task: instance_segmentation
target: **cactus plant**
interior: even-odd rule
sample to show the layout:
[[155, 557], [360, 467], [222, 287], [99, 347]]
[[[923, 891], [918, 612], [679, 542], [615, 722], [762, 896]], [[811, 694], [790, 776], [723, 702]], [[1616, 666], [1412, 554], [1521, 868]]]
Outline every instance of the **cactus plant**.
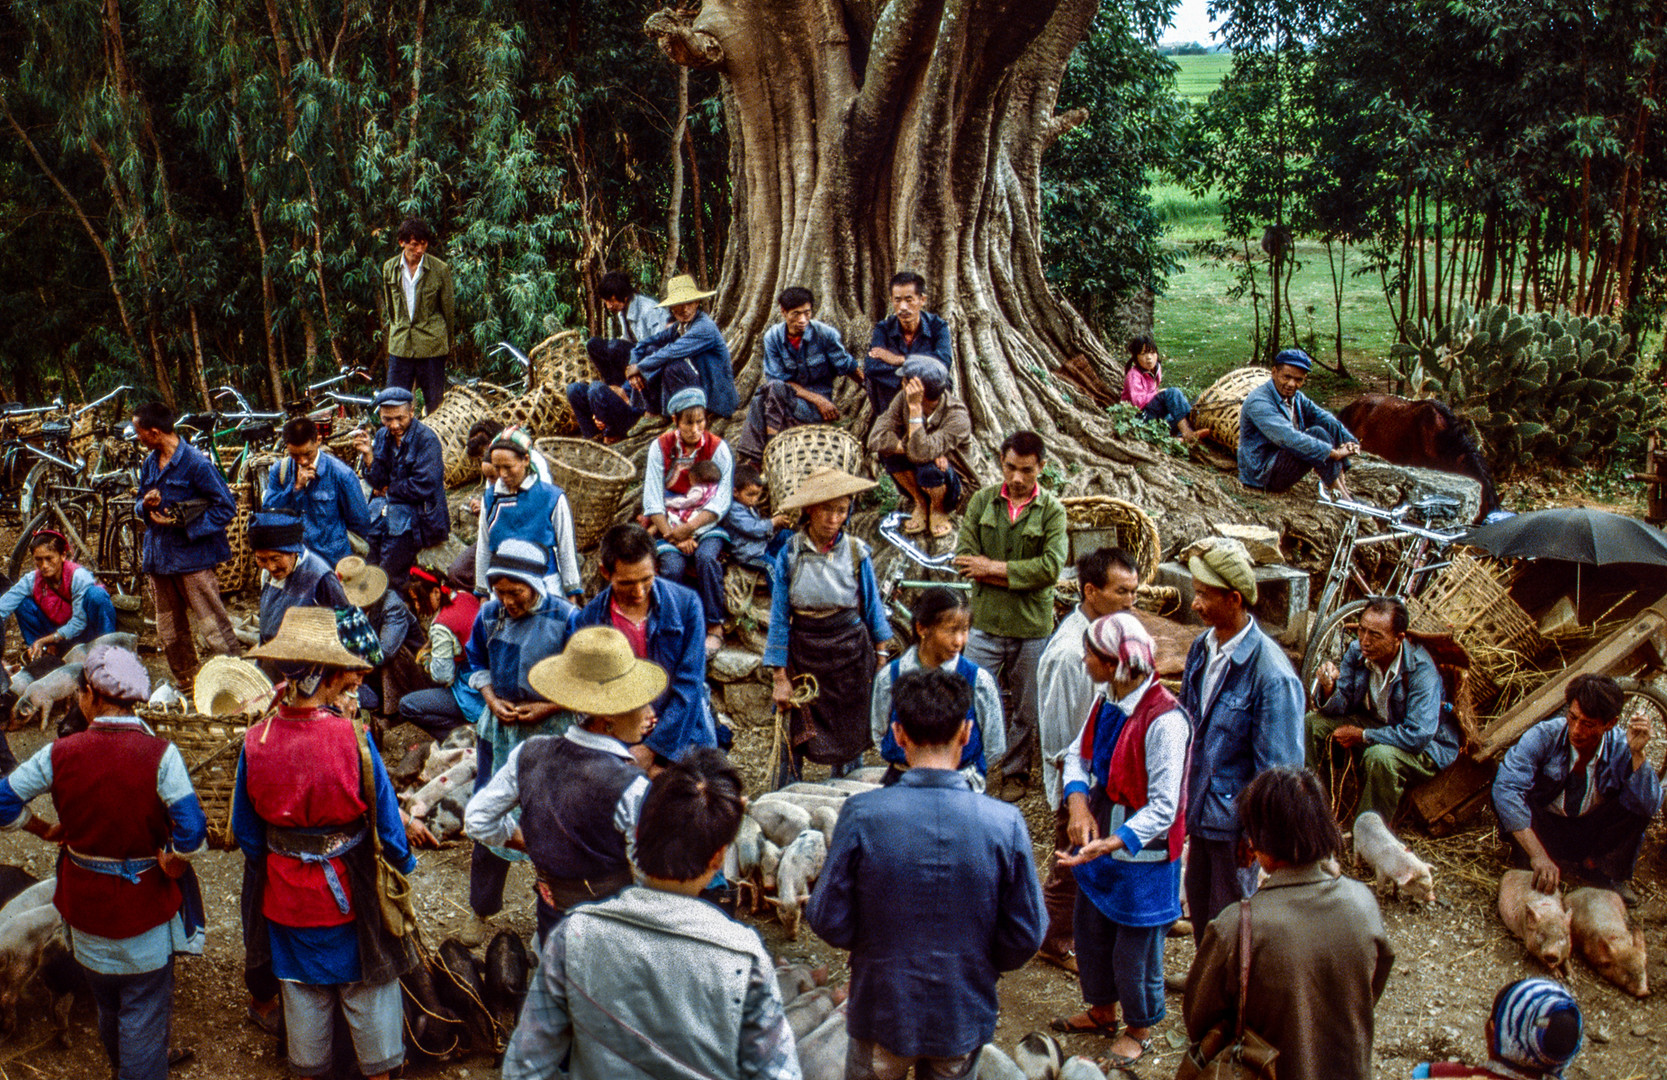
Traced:
[[1514, 313], [1506, 305], [1491, 305], [1473, 313], [1462, 305], [1449, 324], [1422, 326], [1418, 341], [1392, 347], [1391, 356], [1403, 393], [1440, 396], [1475, 428], [1481, 447], [1496, 472], [1503, 475], [1533, 462], [1578, 466], [1607, 454], [1623, 424], [1637, 420], [1645, 401], [1634, 385], [1633, 341], [1613, 319], [1566, 314]]

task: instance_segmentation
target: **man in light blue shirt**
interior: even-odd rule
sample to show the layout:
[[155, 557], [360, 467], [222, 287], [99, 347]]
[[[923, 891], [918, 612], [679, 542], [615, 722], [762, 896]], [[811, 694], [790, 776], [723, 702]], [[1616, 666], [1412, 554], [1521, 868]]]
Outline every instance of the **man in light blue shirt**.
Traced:
[[592, 337], [587, 343], [587, 353], [600, 379], [567, 384], [566, 395], [582, 436], [615, 443], [625, 436], [644, 412], [645, 404], [639, 394], [625, 382], [625, 369], [630, 364], [632, 348], [639, 342], [652, 338], [668, 326], [670, 313], [652, 297], [637, 291], [629, 276], [617, 271], [604, 274], [598, 285], [599, 298], [610, 317], [609, 328], [617, 333], [612, 337]]
[[348, 535], [349, 531], [366, 538], [371, 526], [370, 510], [359, 478], [348, 464], [333, 455], [321, 453], [321, 438], [316, 423], [306, 416], [289, 419], [282, 431], [287, 456], [272, 465], [262, 500], [263, 509], [298, 512], [304, 526], [304, 545], [331, 566], [353, 553]]

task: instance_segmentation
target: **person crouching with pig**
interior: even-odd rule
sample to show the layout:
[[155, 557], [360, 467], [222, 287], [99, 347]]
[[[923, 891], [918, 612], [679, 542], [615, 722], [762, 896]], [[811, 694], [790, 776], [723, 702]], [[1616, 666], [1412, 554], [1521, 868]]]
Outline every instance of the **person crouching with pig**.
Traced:
[[[26, 830], [43, 839], [63, 845], [53, 903], [67, 928], [74, 957], [85, 971], [98, 1012], [98, 1030], [115, 1074], [125, 1080], [162, 1080], [168, 1071], [175, 954], [201, 954], [204, 934], [203, 904], [190, 861], [206, 840], [206, 819], [179, 751], [133, 715], [134, 704], [148, 699], [151, 681], [135, 654], [111, 645], [91, 649], [83, 669], [78, 701], [91, 726], [47, 745], [0, 782], [0, 828]], [[27, 803], [50, 791], [59, 820], [51, 826], [28, 812]]]
[[763, 665], [775, 669], [772, 699], [778, 711], [790, 707], [794, 678], [807, 674], [817, 681], [817, 696], [807, 704], [794, 707], [777, 786], [801, 775], [804, 759], [831, 766], [831, 777], [841, 777], [858, 765], [871, 740], [866, 719], [878, 660], [877, 649], [894, 636], [879, 592], [867, 544], [845, 530], [853, 496], [876, 485], [829, 466], [813, 470], [779, 508], [780, 513], [803, 512], [803, 524], [780, 548], [771, 570], [771, 617]]
[[545, 1080], [558, 1075], [576, 1080], [611, 1080], [618, 1077], [756, 1077], [768, 1080], [795, 1080], [801, 1075], [792, 1030], [784, 1014], [773, 962], [756, 930], [732, 919], [699, 897], [721, 869], [746, 807], [741, 777], [719, 749], [694, 746], [655, 775], [642, 802], [633, 860], [644, 884], [631, 885], [607, 899], [577, 906], [547, 935], [519, 1022], [503, 1055], [502, 1080]]
[[475, 842], [528, 852], [536, 873], [538, 940], [542, 946], [552, 928], [574, 904], [611, 896], [633, 881], [627, 852], [649, 778], [630, 752], [652, 729], [655, 719], [653, 703], [665, 691], [668, 676], [660, 666], [636, 657], [625, 634], [609, 626], [577, 629], [560, 656], [543, 659], [528, 674], [535, 689], [552, 703], [584, 715], [561, 736], [536, 736], [515, 746], [487, 784], [470, 799], [465, 811], [465, 831]]
[[237, 766], [231, 825], [250, 872], [260, 875], [252, 894], [258, 900], [244, 916], [266, 921], [273, 975], [279, 980], [290, 1068], [302, 1077], [323, 1074], [333, 1065], [333, 1018], [339, 1003], [347, 1018], [360, 1068], [369, 1080], [381, 1080], [404, 1062], [403, 1021], [399, 981], [417, 962], [408, 941], [385, 925], [378, 899], [376, 848], [391, 867], [407, 875], [416, 868], [395, 795], [379, 754], [372, 751], [355, 724], [330, 707], [359, 684], [370, 665], [342, 645], [332, 609], [300, 606], [287, 612], [275, 637], [249, 654], [272, 663], [287, 681], [286, 695], [275, 711], [248, 730]]
[[[1084, 663], [1089, 679], [1109, 689], [1095, 699], [1062, 767], [1071, 851], [1055, 853], [1060, 866], [1072, 868], [1078, 886], [1073, 928], [1079, 976], [1087, 1011], [1051, 1022], [1054, 1031], [1115, 1037], [1107, 1058], [1114, 1068], [1127, 1069], [1140, 1059], [1150, 1046], [1152, 1028], [1165, 1017], [1163, 956], [1167, 928], [1179, 918], [1180, 861], [1185, 825], [1184, 787], [1191, 730], [1176, 698], [1156, 681], [1154, 641], [1133, 613], [1119, 612], [1097, 619], [1084, 633]], [[1118, 1035], [1119, 1006], [1126, 1029]]]

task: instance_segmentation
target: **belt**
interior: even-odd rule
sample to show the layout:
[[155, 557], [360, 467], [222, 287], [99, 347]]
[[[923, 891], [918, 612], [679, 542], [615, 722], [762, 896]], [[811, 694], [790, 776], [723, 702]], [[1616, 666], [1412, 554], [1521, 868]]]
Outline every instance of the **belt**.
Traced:
[[65, 851], [72, 863], [81, 868], [93, 872], [117, 877], [134, 884], [140, 884], [139, 874], [158, 866], [158, 860], [154, 857], [145, 857], [130, 859], [117, 859], [83, 855], [65, 847]]
[[275, 853], [294, 858], [305, 864], [314, 864], [322, 866], [326, 882], [341, 914], [350, 913], [349, 902], [337, 872], [331, 860], [342, 856], [362, 842], [369, 831], [361, 818], [355, 828], [338, 826], [318, 828], [288, 828], [266, 825], [267, 848]]
[[841, 608], [808, 609], [792, 608], [790, 613], [796, 618], [806, 618], [821, 621], [841, 620], [845, 622], [854, 623], [860, 622], [860, 614], [856, 608]]

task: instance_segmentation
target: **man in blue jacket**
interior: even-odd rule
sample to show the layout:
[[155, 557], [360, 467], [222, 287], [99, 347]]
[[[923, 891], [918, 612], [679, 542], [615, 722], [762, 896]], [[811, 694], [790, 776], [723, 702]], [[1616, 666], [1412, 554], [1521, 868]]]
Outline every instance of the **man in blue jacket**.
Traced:
[[729, 349], [716, 323], [700, 308], [700, 302], [716, 292], [699, 290], [691, 275], [674, 276], [661, 306], [670, 309], [673, 325], [652, 337], [637, 343], [631, 350], [631, 364], [625, 369], [626, 378], [643, 398], [648, 412], [657, 416], [665, 415], [665, 405], [678, 391], [696, 385], [704, 391], [707, 411], [728, 418], [739, 406]]
[[1240, 480], [1243, 485], [1276, 493], [1286, 491], [1311, 470], [1317, 471], [1321, 481], [1338, 498], [1350, 497], [1344, 478], [1347, 458], [1359, 452], [1358, 442], [1336, 417], [1300, 392], [1312, 367], [1312, 359], [1300, 349], [1287, 349], [1275, 356], [1271, 379], [1250, 393], [1241, 407], [1238, 458]]
[[1623, 700], [1619, 685], [1609, 676], [1584, 674], [1572, 679], [1565, 690], [1565, 715], [1546, 720], [1532, 728], [1504, 755], [1491, 792], [1500, 832], [1513, 846], [1516, 864], [1533, 870], [1535, 888], [1554, 893], [1564, 873], [1579, 875], [1593, 885], [1616, 890], [1629, 905], [1637, 902], [1629, 884], [1645, 831], [1662, 805], [1662, 784], [1644, 754], [1652, 734], [1648, 716], [1632, 715], [1624, 731], [1618, 726]]
[[1193, 611], [1210, 627], [1191, 644], [1183, 673], [1180, 700], [1193, 725], [1194, 734], [1187, 775], [1186, 820], [1190, 844], [1184, 885], [1196, 944], [1218, 912], [1255, 891], [1256, 869], [1240, 867], [1238, 848], [1242, 832], [1236, 799], [1253, 777], [1272, 766], [1303, 767], [1304, 695], [1301, 683], [1279, 646], [1260, 629], [1249, 610], [1258, 597], [1253, 568], [1241, 544], [1220, 540], [1187, 561], [1194, 585]]
[[772, 436], [790, 427], [836, 421], [841, 414], [833, 401], [835, 377], [842, 375], [861, 381], [862, 375], [855, 359], [845, 349], [839, 332], [829, 324], [814, 319], [814, 294], [803, 286], [790, 286], [777, 296], [783, 321], [770, 327], [764, 335], [764, 381], [752, 401], [743, 433], [735, 442], [736, 452], [748, 461], [761, 461], [764, 447]]
[[670, 678], [666, 691], [654, 704], [658, 722], [647, 739], [632, 750], [645, 769], [656, 760], [662, 765], [678, 759], [691, 746], [716, 746], [716, 732], [709, 706], [706, 678], [705, 621], [699, 597], [693, 590], [656, 576], [655, 543], [644, 528], [633, 523], [612, 526], [603, 536], [599, 548], [599, 573], [609, 584], [586, 606], [571, 618], [570, 631], [586, 626], [611, 626], [623, 632], [638, 658], [649, 660], [664, 669]]
[[618, 271], [604, 274], [597, 287], [600, 299], [618, 336], [612, 338], [594, 337], [587, 342], [587, 354], [600, 379], [570, 383], [565, 392], [582, 437], [597, 438], [609, 443], [621, 441], [645, 411], [641, 395], [627, 384], [625, 375], [634, 345], [658, 335], [667, 325], [669, 313], [652, 297], [637, 291], [629, 276]]
[[289, 419], [282, 431], [287, 456], [272, 465], [262, 499], [263, 509], [287, 511], [299, 514], [303, 525], [305, 546], [332, 566], [353, 553], [348, 536], [350, 531], [365, 539], [371, 527], [370, 513], [359, 478], [353, 469], [335, 455], [321, 453], [321, 439], [316, 423], [306, 416]]
[[194, 612], [212, 649], [216, 654], [237, 656], [241, 650], [220, 597], [214, 567], [232, 557], [226, 531], [236, 512], [235, 500], [220, 473], [206, 457], [175, 433], [173, 411], [158, 401], [139, 406], [131, 417], [139, 444], [150, 452], [141, 467], [135, 514], [145, 521], [142, 568], [152, 582], [158, 635], [174, 679], [182, 689], [189, 686], [197, 670], [198, 658], [188, 615]]
[[953, 384], [953, 341], [946, 320], [925, 310], [926, 282], [923, 276], [913, 271], [901, 271], [891, 278], [889, 288], [894, 313], [875, 325], [863, 372], [874, 417], [882, 416], [902, 386], [901, 366], [911, 355], [931, 355], [936, 357], [950, 373], [947, 385]]
[[1463, 743], [1457, 726], [1443, 708], [1443, 680], [1430, 651], [1407, 637], [1408, 611], [1398, 599], [1383, 597], [1371, 599], [1361, 613], [1357, 640], [1347, 648], [1341, 667], [1326, 661], [1317, 676], [1315, 699], [1319, 708], [1307, 716], [1308, 766], [1323, 776], [1349, 757], [1360, 767], [1361, 793], [1357, 813], [1377, 812], [1387, 824], [1393, 820], [1405, 788], [1432, 777], [1456, 759]]
[[450, 532], [450, 513], [446, 498], [444, 458], [439, 438], [429, 427], [414, 418], [412, 393], [404, 388], [386, 388], [374, 398], [382, 424], [373, 437], [360, 429], [352, 440], [373, 493], [372, 516], [377, 517], [379, 505], [381, 521], [373, 521], [367, 562], [381, 567], [388, 575], [390, 589], [403, 594], [417, 552], [444, 539]]
[[956, 672], [931, 667], [902, 674], [893, 688], [894, 732], [910, 767], [892, 787], [850, 796], [841, 811], [824, 868], [805, 912], [814, 931], [832, 946], [851, 949], [847, 1021], [850, 1043], [846, 1077], [903, 1077], [913, 1065], [917, 1076], [969, 1077], [981, 1048], [993, 1038], [998, 1016], [997, 982], [1001, 973], [1018, 969], [1037, 953], [1043, 934], [1043, 907], [1028, 828], [1016, 807], [974, 793], [958, 765], [970, 735], [971, 688]]

